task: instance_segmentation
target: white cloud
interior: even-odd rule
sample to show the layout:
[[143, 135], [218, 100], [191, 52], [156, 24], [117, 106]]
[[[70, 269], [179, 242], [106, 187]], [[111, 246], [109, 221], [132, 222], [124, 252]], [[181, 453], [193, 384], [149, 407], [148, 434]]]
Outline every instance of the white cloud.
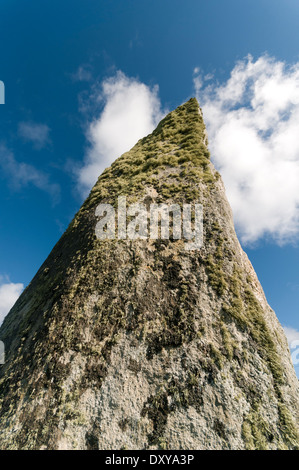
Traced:
[[20, 122], [19, 125], [18, 132], [21, 137], [26, 141], [32, 142], [35, 148], [39, 150], [47, 145], [50, 141], [49, 134], [51, 129], [47, 125], [30, 122]]
[[122, 154], [130, 149], [141, 138], [148, 134], [153, 130], [164, 115], [161, 110], [161, 104], [158, 95], [158, 86], [151, 88], [136, 79], [128, 77], [121, 72], [117, 72], [114, 76], [104, 80], [92, 95], [91, 100], [95, 103], [102, 105], [102, 111], [89, 125], [87, 132], [87, 137], [89, 145], [85, 158], [84, 166], [78, 172], [78, 181], [81, 192], [85, 195], [91, 188], [103, 170]]
[[50, 183], [48, 176], [31, 165], [23, 162], [17, 162], [13, 154], [4, 144], [0, 144], [0, 165], [1, 173], [7, 177], [11, 186], [16, 189], [20, 189], [31, 184], [40, 189], [49, 193], [52, 198], [54, 203], [58, 202], [60, 195], [60, 188], [58, 184]]
[[9, 282], [6, 277], [6, 282], [4, 282], [4, 276], [0, 276], [0, 326], [5, 317], [17, 300], [24, 288], [24, 285], [21, 283], [15, 283]]
[[199, 69], [194, 70], [194, 85], [204, 116], [208, 131], [212, 159], [223, 176], [229, 200], [232, 206], [237, 228], [243, 242], [248, 243], [254, 242], [263, 236], [270, 236], [279, 243], [288, 242], [296, 238], [299, 232], [299, 193], [298, 189], [299, 173], [299, 63], [287, 68], [286, 64], [264, 55], [255, 61], [249, 56], [234, 67], [228, 80], [224, 84], [211, 83], [207, 84], [205, 80], [212, 77], [202, 77]]

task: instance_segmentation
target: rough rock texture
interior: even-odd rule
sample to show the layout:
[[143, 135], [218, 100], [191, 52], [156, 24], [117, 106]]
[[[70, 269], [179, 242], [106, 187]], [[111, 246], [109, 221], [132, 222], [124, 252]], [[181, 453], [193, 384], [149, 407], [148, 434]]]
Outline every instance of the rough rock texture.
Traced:
[[[231, 212], [220, 176], [210, 163], [206, 134], [201, 112], [194, 98], [166, 117], [152, 134], [139, 141], [133, 149], [116, 160], [102, 175], [68, 229], [6, 318], [0, 332], [0, 338], [6, 345], [7, 361], [0, 369], [0, 449], [298, 449], [298, 385], [284, 333], [274, 313], [268, 305], [256, 275], [236, 236]], [[200, 251], [186, 251], [184, 240], [98, 240], [95, 236], [95, 208], [101, 201], [117, 205], [117, 195], [126, 195], [129, 202], [202, 202], [204, 211], [204, 246]]]

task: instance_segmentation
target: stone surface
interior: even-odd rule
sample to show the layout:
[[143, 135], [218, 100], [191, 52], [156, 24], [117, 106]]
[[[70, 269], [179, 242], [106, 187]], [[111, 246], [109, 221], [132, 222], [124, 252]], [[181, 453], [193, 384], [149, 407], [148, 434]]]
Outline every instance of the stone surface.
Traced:
[[[298, 383], [283, 330], [268, 304], [256, 275], [235, 234], [232, 215], [221, 178], [210, 162], [206, 133], [201, 112], [194, 98], [166, 117], [152, 134], [139, 141], [133, 149], [119, 158], [102, 175], [68, 229], [6, 318], [0, 330], [0, 338], [6, 345], [6, 363], [0, 367], [0, 449], [298, 449]], [[116, 205], [118, 195], [126, 195], [128, 202], [160, 203], [201, 201], [204, 213], [204, 247], [196, 251], [186, 251], [184, 240], [98, 240], [95, 236], [95, 210], [100, 201]]]

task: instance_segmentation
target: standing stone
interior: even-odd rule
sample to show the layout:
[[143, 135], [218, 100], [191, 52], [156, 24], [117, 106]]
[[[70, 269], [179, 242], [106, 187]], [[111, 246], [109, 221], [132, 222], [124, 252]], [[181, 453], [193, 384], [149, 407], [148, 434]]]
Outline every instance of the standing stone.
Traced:
[[[0, 368], [0, 409], [1, 449], [296, 449], [299, 445], [298, 432], [298, 383], [283, 330], [267, 302], [254, 270], [238, 241], [222, 180], [210, 161], [204, 122], [197, 101], [192, 99], [166, 116], [152, 134], [140, 140], [133, 149], [121, 156], [101, 176], [67, 230], [6, 318], [0, 330], [0, 339], [5, 343], [6, 361]], [[179, 204], [199, 202], [203, 205], [204, 246], [199, 250], [186, 251], [184, 240], [100, 240], [95, 236], [96, 208], [100, 203], [110, 203], [117, 209], [118, 196], [127, 196], [127, 202]]]

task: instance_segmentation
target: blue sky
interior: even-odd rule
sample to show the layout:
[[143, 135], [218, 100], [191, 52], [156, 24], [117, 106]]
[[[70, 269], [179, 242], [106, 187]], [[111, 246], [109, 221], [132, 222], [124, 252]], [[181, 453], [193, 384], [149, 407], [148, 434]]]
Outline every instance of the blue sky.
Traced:
[[[299, 86], [298, 76], [299, 50], [299, 5], [297, 0], [153, 0], [149, 1], [53, 0], [2, 0], [0, 7], [0, 78], [5, 84], [5, 105], [0, 105], [0, 313], [2, 317], [24, 285], [28, 284], [80, 206], [96, 174], [144, 134], [149, 133], [163, 114], [195, 95], [199, 98], [207, 124], [213, 160], [223, 175], [240, 237], [261, 281], [269, 302], [283, 325], [293, 329], [287, 331], [293, 341], [299, 340], [299, 296], [298, 201], [296, 186], [299, 181], [299, 148], [296, 140]], [[247, 153], [240, 157], [239, 147], [245, 143]], [[119, 116], [118, 127], [114, 127], [115, 117]], [[238, 88], [241, 83], [246, 85], [244, 89]], [[118, 108], [120, 99], [124, 105]]]

